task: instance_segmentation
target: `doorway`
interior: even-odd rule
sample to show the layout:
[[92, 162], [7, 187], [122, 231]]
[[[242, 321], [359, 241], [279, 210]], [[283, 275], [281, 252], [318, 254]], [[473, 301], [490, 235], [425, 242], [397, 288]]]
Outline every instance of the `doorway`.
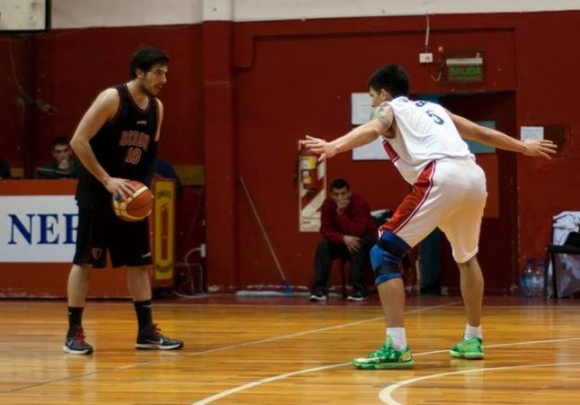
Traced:
[[[513, 287], [518, 282], [517, 255], [517, 195], [516, 191], [517, 161], [515, 153], [498, 150], [483, 145], [470, 143], [470, 150], [475, 154], [477, 162], [485, 171], [487, 180], [488, 198], [482, 224], [478, 259], [485, 276], [485, 293], [491, 295], [510, 295]], [[488, 127], [493, 127], [512, 136], [517, 136], [516, 123], [515, 93], [511, 92], [429, 96], [418, 98], [436, 101], [452, 112]], [[439, 290], [442, 295], [460, 295], [459, 272], [451, 254], [451, 248], [445, 237], [436, 231], [423, 241], [420, 247], [421, 259], [421, 277], [430, 293]]]

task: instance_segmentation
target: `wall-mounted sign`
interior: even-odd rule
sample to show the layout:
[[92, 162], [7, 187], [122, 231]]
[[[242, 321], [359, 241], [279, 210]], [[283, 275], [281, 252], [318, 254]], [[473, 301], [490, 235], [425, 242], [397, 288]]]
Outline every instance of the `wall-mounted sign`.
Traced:
[[445, 67], [444, 76], [447, 83], [482, 83], [484, 80], [484, 61], [482, 53], [478, 52], [467, 53], [466, 51], [461, 53], [453, 54], [447, 54], [445, 57]]
[[22, 262], [26, 263], [37, 262], [45, 263], [71, 262], [74, 256], [78, 221], [78, 208], [73, 194], [66, 196], [40, 195], [6, 196], [0, 196], [0, 263], [9, 262]]

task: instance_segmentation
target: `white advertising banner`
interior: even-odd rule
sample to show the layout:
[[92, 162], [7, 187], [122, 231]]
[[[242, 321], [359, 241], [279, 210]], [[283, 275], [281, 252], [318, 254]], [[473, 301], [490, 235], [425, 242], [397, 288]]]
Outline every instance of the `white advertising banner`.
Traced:
[[0, 196], [0, 262], [72, 262], [74, 254], [78, 222], [78, 209], [74, 196], [40, 196]]

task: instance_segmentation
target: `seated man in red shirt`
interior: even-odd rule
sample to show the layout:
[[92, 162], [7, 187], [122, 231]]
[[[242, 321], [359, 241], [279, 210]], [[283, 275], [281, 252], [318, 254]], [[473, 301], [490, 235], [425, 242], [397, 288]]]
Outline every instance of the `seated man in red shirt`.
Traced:
[[309, 301], [322, 301], [328, 299], [328, 284], [332, 260], [342, 258], [350, 261], [350, 280], [354, 290], [347, 300], [360, 301], [367, 297], [367, 292], [363, 283], [363, 275], [362, 271], [370, 249], [376, 241], [377, 231], [373, 220], [371, 216], [369, 204], [360, 195], [351, 192], [349, 184], [343, 179], [337, 179], [331, 182], [330, 195], [323, 203], [321, 213], [321, 232], [323, 239], [319, 242], [315, 257], [315, 279]]

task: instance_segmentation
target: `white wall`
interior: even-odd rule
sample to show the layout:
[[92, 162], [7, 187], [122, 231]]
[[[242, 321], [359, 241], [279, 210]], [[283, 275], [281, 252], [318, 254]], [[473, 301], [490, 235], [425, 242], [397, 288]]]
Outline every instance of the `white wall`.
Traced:
[[241, 21], [256, 21], [325, 18], [438, 14], [470, 13], [521, 12], [572, 10], [580, 10], [580, 0], [53, 0], [52, 23], [53, 28], [67, 28], [105, 26], [130, 26], [192, 24], [210, 20]]
[[63, 28], [94, 27], [133, 26], [152, 25], [168, 25], [197, 23], [202, 21], [201, 0], [52, 0], [52, 27], [56, 29]]

